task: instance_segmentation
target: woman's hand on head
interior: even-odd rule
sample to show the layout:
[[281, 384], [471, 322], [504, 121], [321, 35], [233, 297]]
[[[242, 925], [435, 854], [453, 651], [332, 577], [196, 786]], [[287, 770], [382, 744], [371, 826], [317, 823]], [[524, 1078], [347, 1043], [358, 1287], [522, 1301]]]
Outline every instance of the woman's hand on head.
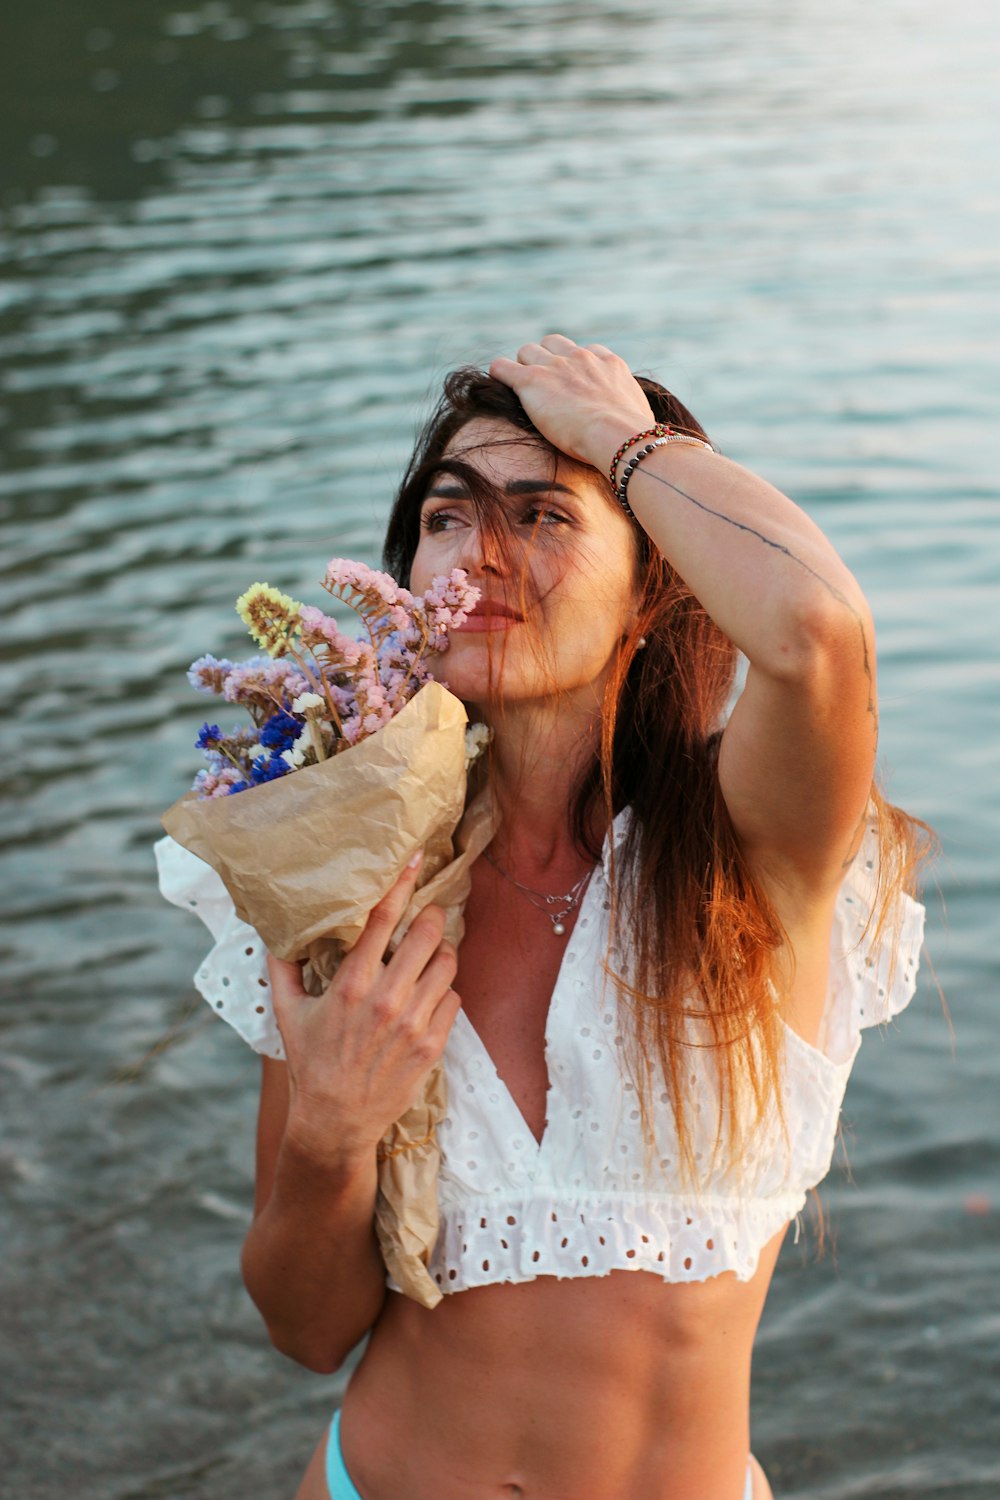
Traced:
[[274, 1004], [288, 1062], [289, 1110], [286, 1135], [318, 1158], [374, 1149], [387, 1128], [411, 1106], [425, 1077], [442, 1053], [461, 1001], [451, 985], [458, 967], [455, 947], [443, 939], [444, 914], [440, 907], [428, 906], [418, 915], [391, 957], [387, 957], [389, 943], [413, 892], [418, 871], [410, 867], [372, 911], [360, 937], [321, 996], [309, 996], [302, 987], [300, 965], [269, 958]]
[[656, 421], [645, 395], [625, 361], [601, 344], [581, 346], [562, 334], [550, 334], [537, 343], [524, 344], [514, 360], [501, 357], [491, 363], [488, 373], [514, 390], [526, 412], [544, 437], [562, 452], [605, 473], [616, 448], [629, 437], [652, 426]]

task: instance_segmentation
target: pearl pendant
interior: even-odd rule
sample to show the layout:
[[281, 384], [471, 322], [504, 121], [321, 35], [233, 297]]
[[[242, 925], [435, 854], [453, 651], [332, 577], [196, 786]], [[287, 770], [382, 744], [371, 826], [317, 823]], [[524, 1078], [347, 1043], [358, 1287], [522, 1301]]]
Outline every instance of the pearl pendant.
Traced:
[[563, 935], [566, 929], [562, 922], [557, 921], [553, 923], [553, 931], [554, 935], [559, 936]]

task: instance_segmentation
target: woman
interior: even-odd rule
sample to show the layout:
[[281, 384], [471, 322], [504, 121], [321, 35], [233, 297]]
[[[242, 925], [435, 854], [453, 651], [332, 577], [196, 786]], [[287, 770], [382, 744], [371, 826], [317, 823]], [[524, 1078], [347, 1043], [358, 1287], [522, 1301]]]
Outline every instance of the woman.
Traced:
[[[367, 1500], [761, 1500], [772, 1492], [749, 1450], [749, 1381], [753, 1338], [785, 1229], [829, 1166], [840, 1103], [862, 1026], [889, 1018], [911, 997], [921, 912], [900, 890], [914, 863], [913, 825], [872, 790], [877, 728], [872, 621], [859, 586], [814, 523], [773, 487], [713, 451], [681, 403], [604, 348], [552, 335], [479, 373], [458, 372], [420, 443], [390, 519], [386, 564], [417, 591], [454, 566], [467, 569], [483, 598], [444, 659], [446, 685], [494, 729], [490, 774], [501, 817], [495, 841], [475, 866], [460, 952], [442, 940], [442, 913], [426, 909], [390, 958], [386, 945], [418, 876], [411, 867], [380, 905], [324, 996], [307, 998], [296, 966], [271, 961], [273, 996], [288, 1063], [264, 1060], [255, 1216], [242, 1256], [246, 1283], [279, 1350], [316, 1371], [335, 1371], [366, 1333], [370, 1342], [299, 1489], [299, 1500], [361, 1495]], [[444, 1051], [451, 1104], [442, 1130], [441, 1234], [431, 1269], [445, 1296], [433, 1311], [387, 1289], [372, 1227], [378, 1140]], [[749, 660], [746, 683], [727, 719], [738, 648]]]

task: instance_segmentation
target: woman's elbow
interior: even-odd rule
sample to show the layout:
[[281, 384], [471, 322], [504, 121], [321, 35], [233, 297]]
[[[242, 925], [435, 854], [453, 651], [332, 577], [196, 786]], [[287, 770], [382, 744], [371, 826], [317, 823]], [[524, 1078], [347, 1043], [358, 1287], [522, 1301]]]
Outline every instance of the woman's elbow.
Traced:
[[273, 1281], [255, 1276], [252, 1258], [245, 1253], [242, 1266], [244, 1285], [262, 1320], [271, 1344], [280, 1354], [314, 1373], [328, 1375], [336, 1373], [375, 1323], [385, 1297], [384, 1281], [380, 1278], [370, 1289], [370, 1296], [361, 1295], [358, 1287], [350, 1297], [332, 1296], [321, 1315], [307, 1302], [278, 1295]]
[[329, 1341], [304, 1336], [299, 1332], [265, 1324], [272, 1346], [286, 1358], [316, 1374], [333, 1375], [341, 1369], [359, 1340], [347, 1345], [336, 1345]]
[[344, 1365], [352, 1351], [367, 1334], [374, 1320], [362, 1323], [357, 1317], [345, 1318], [334, 1316], [324, 1322], [314, 1316], [300, 1315], [297, 1308], [290, 1317], [287, 1310], [269, 1306], [266, 1298], [255, 1296], [253, 1288], [244, 1281], [248, 1292], [260, 1315], [272, 1346], [286, 1358], [317, 1374], [332, 1375]]
[[858, 589], [850, 595], [837, 594], [826, 597], [812, 596], [789, 610], [774, 654], [773, 675], [780, 679], [820, 686], [827, 683], [835, 692], [846, 679], [866, 677], [873, 682], [875, 667], [875, 637], [874, 624], [866, 600]]

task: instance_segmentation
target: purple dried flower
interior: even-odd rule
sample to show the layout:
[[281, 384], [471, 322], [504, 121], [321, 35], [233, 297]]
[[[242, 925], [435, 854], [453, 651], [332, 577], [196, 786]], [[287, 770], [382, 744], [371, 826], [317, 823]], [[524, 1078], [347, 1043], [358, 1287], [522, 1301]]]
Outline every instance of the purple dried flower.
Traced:
[[225, 682], [223, 694], [226, 700], [252, 709], [257, 708], [269, 713], [310, 688], [311, 684], [301, 670], [285, 658], [274, 660], [258, 657], [232, 666]]
[[187, 672], [188, 681], [195, 690], [208, 694], [221, 694], [227, 677], [235, 665], [227, 659], [218, 659], [210, 654], [205, 654], [192, 663]]

